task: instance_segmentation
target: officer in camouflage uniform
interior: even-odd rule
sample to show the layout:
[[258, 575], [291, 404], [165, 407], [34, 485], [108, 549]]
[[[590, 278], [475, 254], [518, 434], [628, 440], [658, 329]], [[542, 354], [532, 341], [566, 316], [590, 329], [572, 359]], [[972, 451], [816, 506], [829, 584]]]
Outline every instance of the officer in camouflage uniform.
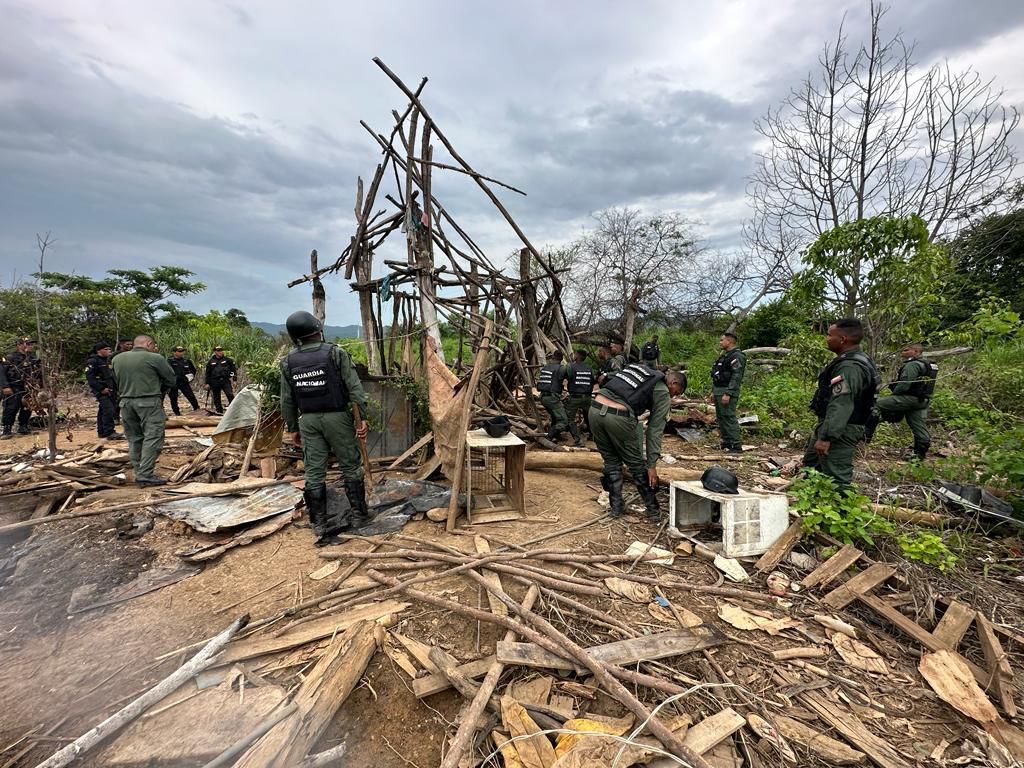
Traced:
[[592, 399], [593, 389], [595, 381], [593, 369], [586, 361], [588, 351], [580, 349], [574, 352], [574, 362], [569, 366], [567, 383], [568, 397], [565, 408], [571, 432], [576, 429], [573, 433], [576, 447], [583, 447], [577, 424], [577, 414], [582, 413], [584, 427], [587, 428], [587, 418]]
[[[339, 347], [323, 341], [322, 324], [309, 312], [299, 311], [289, 316], [286, 322], [288, 335], [296, 345], [281, 363], [281, 411], [285, 426], [296, 444], [302, 447], [305, 467], [305, 483], [304, 496], [312, 528], [317, 537], [317, 547], [340, 543], [335, 535], [350, 527], [361, 528], [369, 521], [363, 468], [357, 440], [365, 440], [369, 428], [364, 419], [357, 424], [350, 408], [352, 403], [358, 404], [361, 413], [366, 411], [367, 399], [348, 353]], [[331, 452], [337, 459], [344, 477], [346, 493], [352, 512], [347, 522], [327, 517], [326, 471]]]
[[17, 434], [30, 434], [29, 427], [31, 412], [24, 402], [30, 386], [42, 386], [41, 364], [34, 351], [35, 340], [27, 337], [16, 338], [15, 350], [0, 359], [0, 393], [2, 393], [2, 428], [0, 439], [11, 439], [14, 423], [18, 423]]
[[93, 348], [93, 354], [87, 359], [85, 372], [86, 380], [98, 403], [97, 418], [97, 433], [99, 437], [112, 440], [121, 440], [125, 437], [115, 432], [116, 404], [117, 394], [112, 371], [110, 366], [111, 346], [104, 342], [97, 342]]
[[728, 330], [720, 336], [719, 345], [723, 351], [712, 367], [711, 375], [716, 417], [721, 439], [721, 448], [731, 453], [742, 453], [740, 428], [736, 416], [740, 389], [745, 370], [746, 359], [744, 353], [737, 348], [737, 336]]
[[858, 347], [864, 335], [861, 322], [855, 318], [843, 318], [829, 327], [826, 341], [828, 348], [837, 356], [819, 373], [817, 390], [810, 406], [818, 417], [818, 424], [808, 441], [803, 459], [803, 465], [817, 470], [832, 477], [843, 488], [852, 482], [854, 453], [857, 445], [864, 437], [865, 429], [880, 383], [880, 377], [873, 361]]
[[[897, 423], [905, 418], [913, 434], [914, 441], [912, 452], [919, 461], [926, 457], [931, 442], [927, 424], [928, 407], [935, 387], [938, 366], [922, 357], [924, 345], [918, 341], [903, 346], [900, 353], [903, 361], [897, 375], [897, 380], [890, 385], [892, 395], [877, 400], [877, 410], [882, 420], [892, 423]], [[870, 424], [865, 438], [871, 440], [877, 421], [876, 417]]]
[[568, 417], [562, 399], [564, 384], [568, 376], [568, 369], [562, 362], [562, 353], [554, 350], [549, 356], [550, 362], [541, 367], [537, 379], [536, 388], [540, 395], [541, 403], [551, 418], [551, 425], [546, 437], [554, 442], [568, 428], [575, 440], [579, 443], [579, 433], [574, 423], [570, 428]]
[[163, 394], [175, 385], [174, 373], [164, 357], [156, 352], [157, 346], [152, 336], [140, 335], [135, 338], [132, 350], [117, 354], [111, 365], [116, 389], [120, 397], [121, 417], [128, 444], [129, 458], [135, 471], [135, 483], [140, 486], [162, 485], [168, 481], [153, 474], [163, 446], [166, 416], [162, 405]]
[[629, 362], [624, 352], [623, 344], [619, 342], [610, 342], [611, 359], [610, 357], [612, 370], [617, 371], [623, 370]]
[[[662, 434], [670, 411], [671, 397], [681, 395], [686, 386], [680, 373], [671, 372], [667, 375], [639, 364], [630, 364], [620, 372], [612, 374], [595, 396], [588, 415], [591, 432], [603, 460], [602, 487], [609, 492], [610, 512], [613, 517], [620, 517], [624, 511], [623, 490], [623, 465], [627, 466], [644, 501], [648, 519], [656, 523], [661, 515], [657, 495], [658, 478], [656, 464], [661, 455]], [[650, 414], [647, 424], [646, 441], [638, 417], [649, 410]]]

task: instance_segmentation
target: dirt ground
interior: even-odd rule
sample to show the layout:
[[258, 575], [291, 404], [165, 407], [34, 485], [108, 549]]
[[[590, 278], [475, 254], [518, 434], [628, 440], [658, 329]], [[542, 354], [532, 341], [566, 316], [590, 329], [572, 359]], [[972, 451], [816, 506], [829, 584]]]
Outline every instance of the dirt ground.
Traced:
[[[190, 578], [119, 604], [69, 616], [67, 609], [74, 589], [92, 583], [102, 593], [160, 564], [172, 564], [198, 535], [158, 516], [152, 530], [138, 538], [124, 539], [116, 514], [43, 524], [15, 546], [25, 553], [0, 589], [0, 750], [36, 729], [54, 731], [12, 767], [32, 765], [116, 710], [180, 665], [189, 652], [157, 658], [216, 634], [243, 612], [259, 619], [326, 590], [330, 580], [312, 581], [307, 576], [325, 564], [301, 520], [249, 546], [232, 549]], [[463, 700], [451, 691], [417, 701], [408, 677], [378, 651], [357, 688], [339, 712], [318, 746], [323, 750], [343, 741], [347, 744], [346, 764], [383, 768], [426, 767], [438, 764], [444, 738]], [[929, 692], [913, 673], [917, 653], [903, 636], [880, 634], [901, 670], [874, 685], [875, 714], [895, 722], [904, 751], [919, 753], [943, 740], [953, 742], [964, 728], [964, 721]], [[527, 513], [535, 522], [489, 524], [480, 528], [489, 535], [514, 544], [594, 517], [602, 512], [595, 499], [599, 487], [594, 472], [527, 472]], [[499, 629], [454, 618], [438, 608], [415, 604], [400, 615], [393, 630], [442, 647], [464, 662], [492, 653]], [[634, 512], [617, 521], [607, 520], [549, 543], [570, 550], [620, 553], [634, 540], [651, 541], [659, 530]], [[764, 650], [786, 644], [759, 634], [717, 648], [714, 661], [755, 697], [772, 697], [776, 686], [764, 684]], [[716, 584], [721, 574], [703, 560], [678, 557], [674, 575], [696, 584]], [[410, 522], [402, 532], [470, 550], [471, 538], [444, 534], [442, 525], [423, 520]], [[666, 589], [669, 600], [715, 622], [718, 601], [711, 596]], [[429, 583], [429, 590], [474, 606], [483, 598], [468, 582], [456, 578]], [[662, 629], [645, 611], [610, 600], [603, 608], [634, 625]], [[684, 679], [702, 679], [701, 656], [693, 654], [664, 662]], [[21, 452], [43, 441], [39, 435], [0, 443], [0, 453]], [[710, 714], [722, 705], [698, 691], [685, 709]], [[619, 706], [601, 695], [586, 705], [596, 712], [621, 714]], [[734, 463], [741, 477], [760, 464], [755, 454]], [[88, 428], [72, 431], [73, 445], [87, 445], [95, 436]], [[665, 452], [693, 453], [691, 446], [669, 436]], [[775, 443], [757, 452], [760, 457], [788, 454]], [[103, 749], [78, 764], [105, 766]], [[585, 645], [594, 641], [581, 621], [575, 640]], [[1019, 668], [1022, 648], [1010, 647], [1011, 662]], [[183, 459], [168, 454], [164, 471]], [[512, 597], [521, 598], [523, 588], [510, 586]], [[0, 751], [1, 762], [19, 750]]]

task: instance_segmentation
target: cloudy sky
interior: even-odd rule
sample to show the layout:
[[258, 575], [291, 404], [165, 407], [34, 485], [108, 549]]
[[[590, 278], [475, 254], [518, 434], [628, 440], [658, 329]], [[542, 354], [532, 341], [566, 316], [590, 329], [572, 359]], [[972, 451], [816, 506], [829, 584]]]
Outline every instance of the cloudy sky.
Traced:
[[[853, 37], [865, 29], [867, 0], [721, 0], [717, 2], [566, 2], [459, 0], [432, 3], [216, 2], [209, 0], [73, 2], [0, 0], [0, 278], [5, 286], [33, 271], [35, 233], [51, 230], [58, 241], [49, 256], [48, 269], [98, 275], [110, 268], [176, 264], [192, 269], [210, 288], [187, 305], [194, 309], [239, 307], [254, 320], [281, 322], [291, 310], [308, 305], [308, 288], [286, 289], [286, 282], [306, 270], [311, 247], [332, 261], [352, 234], [355, 178], [370, 178], [379, 156], [359, 119], [383, 132], [406, 101], [370, 59], [378, 55], [411, 86], [429, 76], [423, 99], [436, 122], [476, 170], [523, 188], [529, 197], [501, 193], [515, 217], [537, 246], [577, 237], [596, 210], [617, 205], [679, 210], [699, 220], [712, 246], [736, 248], [747, 209], [744, 192], [757, 138], [752, 123], [805, 75], [844, 17]], [[1019, 0], [899, 0], [886, 18], [887, 30], [902, 29], [917, 42], [917, 59], [974, 67], [1007, 90], [1007, 104], [1024, 106], [1024, 3]], [[479, 191], [464, 179], [437, 171], [434, 191], [497, 262], [518, 245]], [[328, 323], [358, 322], [357, 303], [339, 276], [328, 276]]]

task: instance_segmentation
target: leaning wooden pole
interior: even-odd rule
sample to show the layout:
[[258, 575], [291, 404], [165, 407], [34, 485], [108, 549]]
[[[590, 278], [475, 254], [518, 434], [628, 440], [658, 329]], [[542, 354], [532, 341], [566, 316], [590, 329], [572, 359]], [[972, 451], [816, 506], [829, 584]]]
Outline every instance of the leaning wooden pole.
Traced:
[[210, 665], [216, 656], [238, 631], [245, 627], [249, 620], [247, 613], [237, 619], [226, 629], [210, 641], [199, 653], [169, 676], [141, 696], [41, 763], [35, 768], [63, 768], [116, 732]]

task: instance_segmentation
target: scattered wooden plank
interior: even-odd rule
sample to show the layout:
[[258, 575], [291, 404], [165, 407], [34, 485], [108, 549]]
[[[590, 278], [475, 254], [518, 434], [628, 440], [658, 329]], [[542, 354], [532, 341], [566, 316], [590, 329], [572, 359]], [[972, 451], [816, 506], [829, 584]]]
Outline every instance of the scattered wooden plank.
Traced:
[[[868, 730], [857, 716], [849, 710], [833, 703], [824, 697], [813, 691], [804, 691], [797, 696], [824, 721], [845, 737], [852, 744], [860, 749], [880, 768], [911, 768], [911, 764], [902, 757], [885, 741]], [[799, 678], [777, 669], [774, 675], [784, 684], [791, 685], [800, 683]]]
[[357, 684], [383, 637], [383, 629], [375, 621], [365, 620], [356, 624], [347, 632], [336, 636], [326, 651], [303, 681], [294, 699], [297, 709], [295, 714], [279, 723], [235, 763], [236, 768], [283, 768], [296, 765], [312, 750], [337, 711]]
[[415, 474], [415, 479], [424, 480], [431, 476], [436, 471], [440, 468], [442, 462], [440, 456], [436, 454], [429, 459], [428, 459], [420, 469]]
[[[486, 592], [491, 612], [497, 615], [508, 615], [508, 609], [491, 591]], [[499, 590], [503, 590], [504, 588], [498, 574], [494, 571], [483, 568], [481, 573], [485, 579]], [[477, 553], [481, 555], [487, 555], [491, 553], [491, 549], [487, 540], [480, 536], [474, 536], [474, 545]]]
[[517, 520], [521, 520], [522, 516], [516, 509], [505, 509], [478, 511], [472, 512], [472, 518], [469, 524], [476, 525]]
[[[699, 634], [689, 630], [671, 630], [666, 632], [618, 641], [586, 649], [588, 654], [597, 661], [615, 665], [627, 665], [639, 662], [656, 660], [712, 647], [723, 642], [725, 636], [705, 625]], [[501, 663], [513, 665], [552, 669], [579, 670], [579, 665], [567, 659], [548, 652], [531, 643], [502, 642], [497, 643], [496, 656]]]
[[394, 461], [385, 468], [385, 470], [396, 470], [401, 464], [426, 445], [433, 440], [433, 435], [432, 430], [428, 432], [394, 460]]
[[357, 607], [337, 615], [331, 615], [300, 625], [293, 630], [276, 637], [249, 637], [228, 645], [217, 662], [219, 666], [288, 649], [344, 632], [363, 620], [380, 621], [407, 608], [410, 604], [392, 599], [384, 602]]
[[851, 566], [864, 553], [850, 545], [846, 545], [804, 578], [801, 583], [804, 588], [808, 588], [816, 586], [824, 587]]
[[994, 690], [1002, 708], [1010, 718], [1016, 717], [1017, 710], [1013, 697], [1012, 688], [1009, 683], [1009, 679], [1014, 675], [1006, 655], [994, 631], [993, 626], [984, 614], [979, 611], [976, 615], [976, 626], [991, 681], [991, 686]]
[[895, 568], [889, 565], [878, 563], [859, 573], [824, 597], [821, 602], [833, 610], [838, 610], [855, 601], [858, 595], [870, 591], [888, 579], [896, 572]]
[[794, 743], [802, 745], [830, 765], [842, 766], [857, 765], [863, 764], [867, 758], [865, 754], [851, 748], [844, 743], [834, 739], [797, 720], [781, 715], [776, 715], [772, 718], [774, 724], [783, 737]]
[[945, 644], [951, 649], [955, 649], [975, 618], [975, 612], [970, 606], [958, 601], [953, 601], [949, 606], [937, 625], [933, 634], [938, 641]]
[[766, 572], [775, 568], [801, 538], [803, 532], [801, 522], [798, 520], [791, 525], [768, 549], [755, 564], [755, 569], [760, 572]]
[[[423, 698], [447, 690], [452, 686], [450, 682], [441, 672], [436, 672], [417, 679], [413, 681], [413, 692], [417, 698]], [[470, 679], [478, 679], [486, 675], [490, 668], [497, 660], [496, 656], [492, 655], [487, 657], [460, 665], [458, 671]]]
[[746, 724], [746, 719], [730, 707], [706, 718], [688, 729], [683, 743], [699, 754], [704, 754], [726, 739]]

